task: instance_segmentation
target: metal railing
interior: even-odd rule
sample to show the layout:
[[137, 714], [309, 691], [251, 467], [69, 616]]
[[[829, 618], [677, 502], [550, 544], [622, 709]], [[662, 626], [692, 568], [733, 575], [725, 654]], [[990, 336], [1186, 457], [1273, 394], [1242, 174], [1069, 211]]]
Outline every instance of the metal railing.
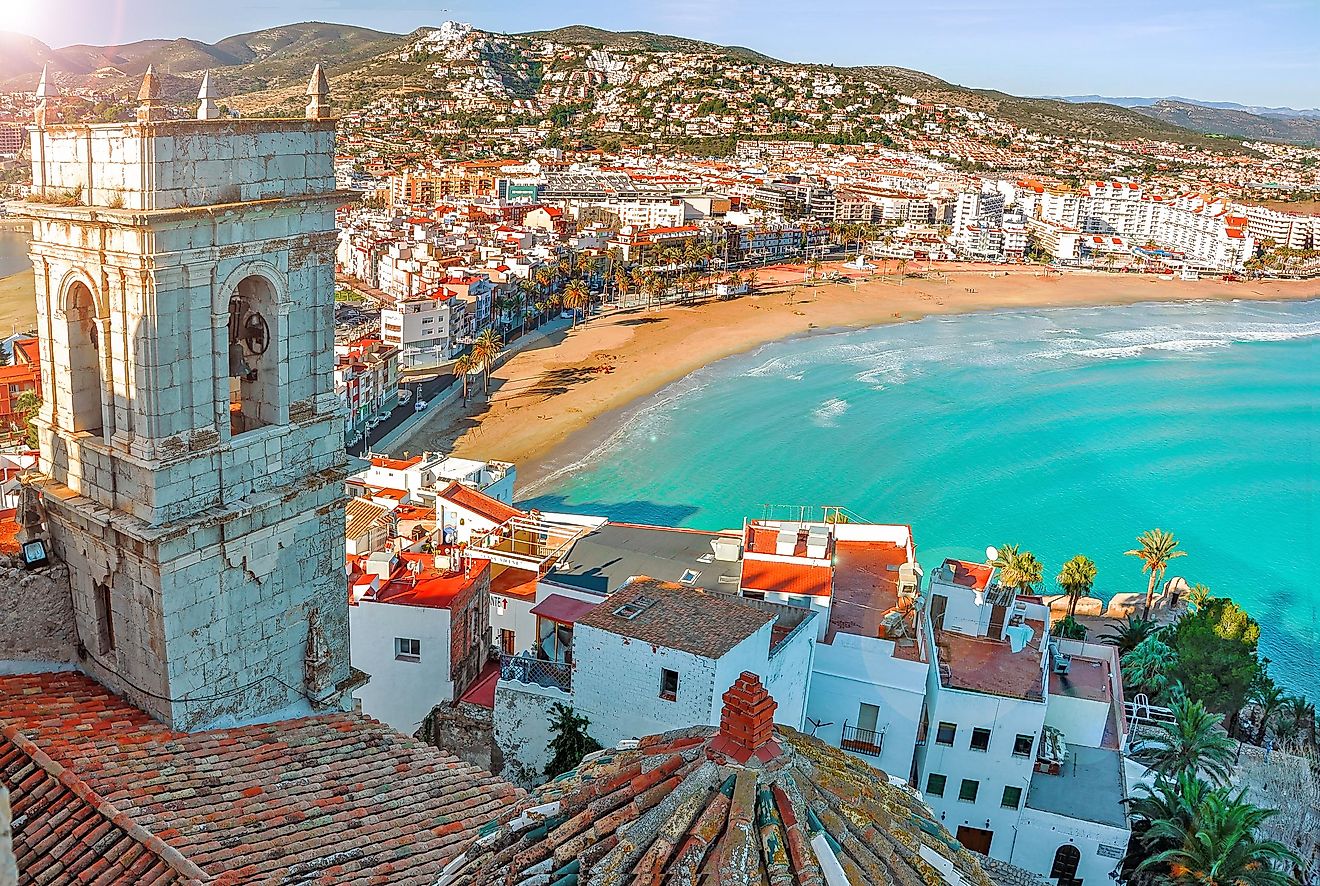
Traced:
[[882, 751], [884, 732], [865, 729], [855, 726], [851, 726], [844, 722], [841, 747], [846, 750], [873, 756], [880, 756]]
[[568, 663], [543, 660], [524, 653], [515, 655], [500, 654], [500, 679], [556, 689], [565, 692], [571, 692], [571, 667]]

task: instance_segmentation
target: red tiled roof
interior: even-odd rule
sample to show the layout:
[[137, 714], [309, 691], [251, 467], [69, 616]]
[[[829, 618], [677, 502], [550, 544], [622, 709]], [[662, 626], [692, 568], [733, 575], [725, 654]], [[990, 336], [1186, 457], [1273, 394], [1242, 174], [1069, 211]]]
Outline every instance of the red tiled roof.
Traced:
[[[703, 590], [647, 577], [639, 577], [610, 596], [608, 602], [579, 618], [576, 625], [591, 627], [617, 635], [718, 660], [736, 646], [776, 619], [775, 615], [732, 596], [708, 593]], [[630, 619], [616, 614], [627, 603], [643, 607]]]
[[755, 676], [745, 672], [725, 695], [720, 727], [699, 726], [644, 738], [632, 749], [608, 749], [588, 756], [577, 769], [545, 785], [485, 827], [441, 875], [436, 886], [485, 886], [497, 883], [765, 883], [824, 884], [823, 858], [837, 863], [848, 883], [927, 883], [930, 865], [920, 858], [919, 846], [950, 860], [969, 884], [990, 885], [974, 856], [955, 842], [912, 791], [889, 784], [886, 775], [820, 740], [769, 722], [775, 706]]
[[17, 539], [17, 535], [21, 528], [16, 519], [17, 508], [0, 510], [0, 554], [14, 556], [20, 552], [21, 547]]
[[200, 883], [206, 879], [205, 873], [89, 788], [74, 772], [52, 759], [14, 726], [6, 726], [0, 738], [0, 782], [14, 790], [12, 812], [16, 823], [13, 849], [24, 883], [81, 883], [103, 878], [100, 882], [129, 883]]
[[441, 499], [485, 518], [496, 524], [502, 524], [515, 517], [524, 516], [523, 512], [477, 490], [473, 489], [453, 480], [448, 486], [437, 494], [437, 500]]
[[[100, 797], [120, 812], [118, 835], [108, 820], [94, 850], [103, 857], [86, 860], [101, 872], [135, 846], [147, 846], [139, 834], [149, 833], [220, 883], [267, 884], [295, 882], [312, 884], [383, 883], [429, 886], [475, 830], [520, 797], [520, 790], [466, 763], [355, 713], [332, 713], [265, 724], [193, 733], [174, 732], [80, 673], [0, 676], [0, 722], [6, 741], [0, 748], [10, 766], [15, 745], [31, 760], [35, 748], [63, 769], [55, 781], [84, 798]], [[53, 786], [48, 769], [17, 781], [5, 776], [15, 807], [38, 812], [15, 821], [16, 846], [26, 846], [61, 825], [60, 810], [91, 814], [81, 806], [51, 806], [38, 793]], [[80, 843], [46, 845], [44, 851], [66, 864], [81, 863]], [[93, 882], [55, 878], [39, 882]], [[114, 878], [112, 882], [152, 882]]]
[[827, 596], [831, 593], [833, 570], [828, 566], [817, 566], [803, 563], [783, 562], [744, 558], [742, 565], [741, 585], [744, 589], [783, 593], [795, 596]]
[[21, 363], [40, 364], [39, 349], [39, 339], [34, 337], [16, 340], [13, 345], [15, 357], [20, 359], [15, 360]]
[[[884, 637], [883, 620], [888, 613], [898, 608], [898, 567], [907, 561], [906, 549], [896, 544], [877, 541], [839, 541], [836, 545], [837, 561], [829, 621], [825, 642], [832, 643], [836, 632], [868, 637]], [[923, 660], [919, 647], [915, 644], [909, 646], [895, 645], [894, 657], [915, 661]], [[915, 624], [909, 623], [909, 636], [915, 637], [917, 633]], [[909, 622], [920, 616], [905, 613]]]

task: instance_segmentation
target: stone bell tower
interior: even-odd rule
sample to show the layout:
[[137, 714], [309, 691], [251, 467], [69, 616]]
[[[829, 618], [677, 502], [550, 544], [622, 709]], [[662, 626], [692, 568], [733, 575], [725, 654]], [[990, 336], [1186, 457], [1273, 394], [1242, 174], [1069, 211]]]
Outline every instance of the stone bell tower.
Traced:
[[[43, 95], [32, 129], [33, 194], [13, 210], [32, 221], [43, 388], [38, 427], [42, 495], [54, 552], [69, 566], [81, 665], [89, 674], [175, 728], [186, 729], [302, 714], [343, 705], [350, 685], [343, 558], [345, 460], [332, 368], [335, 210], [351, 196], [336, 190], [333, 169], [335, 128], [327, 100], [314, 102], [305, 119], [219, 119], [209, 78], [203, 88], [201, 119], [172, 119], [150, 69], [142, 85], [136, 123], [90, 125], [49, 123]], [[328, 100], [316, 78], [308, 92]]]

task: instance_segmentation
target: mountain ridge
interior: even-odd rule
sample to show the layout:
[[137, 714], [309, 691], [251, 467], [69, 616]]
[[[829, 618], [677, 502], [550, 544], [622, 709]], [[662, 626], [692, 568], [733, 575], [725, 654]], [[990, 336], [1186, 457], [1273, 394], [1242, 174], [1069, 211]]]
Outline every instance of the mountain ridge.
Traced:
[[[212, 70], [229, 105], [249, 113], [291, 110], [313, 64], [324, 62], [345, 110], [363, 107], [383, 93], [444, 95], [441, 83], [463, 76], [489, 90], [491, 100], [507, 102], [535, 99], [547, 67], [560, 64], [558, 59], [531, 60], [539, 43], [576, 47], [578, 54], [553, 74], [574, 83], [581, 76], [610, 78], [592, 53], [599, 48], [625, 66], [629, 58], [669, 54], [702, 56], [755, 68], [774, 78], [824, 72], [848, 81], [863, 101], [867, 88], [982, 111], [1031, 130], [1054, 135], [1122, 141], [1135, 138], [1174, 142], [1222, 151], [1212, 136], [1225, 133], [1235, 137], [1288, 139], [1288, 126], [1239, 118], [1220, 120], [1179, 108], [1125, 108], [1118, 105], [1014, 96], [1000, 91], [953, 84], [925, 72], [885, 65], [852, 66], [784, 62], [742, 46], [729, 47], [690, 38], [639, 31], [616, 32], [584, 25], [506, 35], [447, 22], [454, 46], [435, 41], [445, 28], [420, 28], [407, 35], [324, 22], [302, 22], [234, 35], [211, 44], [187, 38], [145, 40], [117, 46], [76, 45], [54, 49], [26, 35], [0, 34], [0, 90], [31, 90], [44, 63], [63, 81], [80, 86], [94, 85], [130, 104], [142, 72], [151, 63], [161, 77], [167, 100], [192, 100], [201, 70]], [[729, 91], [725, 103], [745, 105], [757, 83]], [[649, 102], [645, 88], [629, 90], [627, 101]]]

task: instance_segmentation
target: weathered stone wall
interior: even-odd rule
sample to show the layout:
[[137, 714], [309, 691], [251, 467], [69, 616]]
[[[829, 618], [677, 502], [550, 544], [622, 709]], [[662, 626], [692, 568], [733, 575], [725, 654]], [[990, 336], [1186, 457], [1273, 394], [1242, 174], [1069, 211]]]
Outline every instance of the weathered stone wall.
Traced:
[[[293, 713], [311, 713], [304, 695], [304, 663], [310, 610], [316, 609], [331, 649], [333, 683], [349, 674], [347, 600], [342, 577], [344, 519], [342, 473], [313, 474], [282, 498], [262, 496], [242, 507], [183, 522], [162, 536], [144, 538], [97, 521], [105, 512], [84, 499], [47, 502], [56, 554], [69, 564], [76, 625], [89, 653], [83, 665], [89, 674], [155, 716], [185, 730], [237, 722], [288, 709]], [[95, 585], [109, 583], [114, 627], [114, 648], [100, 649]]]
[[556, 689], [529, 684], [516, 683], [507, 688], [501, 686], [497, 689], [493, 714], [495, 737], [504, 762], [504, 769], [501, 774], [506, 780], [525, 788], [530, 788], [545, 782], [544, 767], [552, 760], [548, 747], [551, 737], [550, 726], [553, 706], [557, 703], [572, 706], [573, 697]]
[[219, 120], [207, 121], [183, 120], [148, 124], [59, 125], [33, 132], [34, 190], [39, 198], [81, 201], [84, 205], [135, 210], [153, 210], [232, 203], [334, 190], [333, 160], [334, 120]]
[[460, 703], [456, 705], [446, 703], [435, 707], [425, 719], [414, 737], [423, 742], [442, 749], [465, 761], [497, 775], [503, 771], [505, 763], [503, 755], [494, 737], [493, 711], [476, 705]]
[[24, 569], [17, 559], [0, 558], [0, 669], [5, 668], [5, 662], [70, 663], [76, 659], [76, 644], [74, 610], [67, 569], [60, 563], [33, 570]]

